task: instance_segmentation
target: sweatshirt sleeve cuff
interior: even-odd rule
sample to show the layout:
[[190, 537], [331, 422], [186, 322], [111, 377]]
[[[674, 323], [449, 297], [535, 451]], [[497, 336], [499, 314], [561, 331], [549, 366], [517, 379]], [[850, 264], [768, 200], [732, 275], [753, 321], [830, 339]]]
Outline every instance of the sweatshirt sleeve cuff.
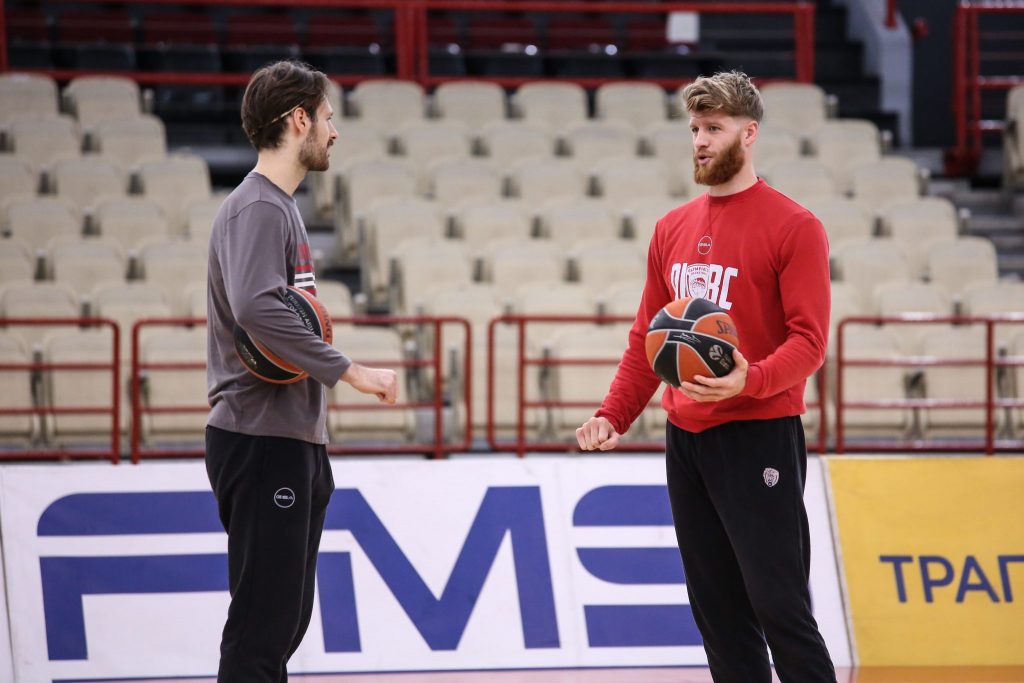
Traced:
[[610, 422], [617, 433], [621, 435], [625, 434], [629, 427], [623, 428], [621, 421], [612, 415], [599, 409], [594, 415], [594, 417], [603, 417]]
[[741, 396], [757, 397], [763, 387], [764, 379], [762, 370], [758, 364], [753, 364], [749, 366], [745, 385], [743, 389], [740, 393]]

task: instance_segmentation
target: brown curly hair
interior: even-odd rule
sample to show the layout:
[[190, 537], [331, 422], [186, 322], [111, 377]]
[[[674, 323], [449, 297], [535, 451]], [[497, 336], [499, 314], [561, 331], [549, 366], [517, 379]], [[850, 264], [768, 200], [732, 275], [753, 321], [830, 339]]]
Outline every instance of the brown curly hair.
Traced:
[[305, 110], [312, 120], [316, 122], [316, 112], [327, 93], [328, 80], [325, 74], [302, 62], [286, 60], [264, 66], [255, 72], [249, 81], [242, 99], [241, 112], [242, 127], [251, 143], [257, 151], [277, 148], [281, 143], [287, 115], [299, 107]]

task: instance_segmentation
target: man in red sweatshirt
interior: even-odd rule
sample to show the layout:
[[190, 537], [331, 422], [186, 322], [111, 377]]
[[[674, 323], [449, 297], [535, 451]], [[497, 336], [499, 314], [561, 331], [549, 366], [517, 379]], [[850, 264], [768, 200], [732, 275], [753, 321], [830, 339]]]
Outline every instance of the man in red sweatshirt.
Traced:
[[821, 223], [807, 210], [769, 186], [755, 174], [752, 159], [763, 111], [761, 96], [745, 74], [733, 72], [699, 78], [682, 92], [694, 140], [694, 178], [710, 190], [667, 214], [658, 222], [649, 249], [647, 277], [639, 310], [614, 380], [598, 412], [576, 431], [582, 450], [611, 450], [648, 404], [660, 382], [646, 360], [644, 341], [649, 321], [667, 302], [684, 297], [705, 297], [727, 310], [736, 324], [740, 345], [734, 370], [722, 378], [699, 377], [677, 390], [667, 386], [663, 402], [667, 414], [667, 483], [692, 612], [702, 636], [715, 683], [768, 683], [772, 680], [766, 641], [782, 683], [835, 683], [835, 670], [814, 618], [809, 595], [810, 543], [803, 497], [806, 453], [801, 418], [805, 381], [824, 362], [830, 309], [830, 282], [827, 239]]

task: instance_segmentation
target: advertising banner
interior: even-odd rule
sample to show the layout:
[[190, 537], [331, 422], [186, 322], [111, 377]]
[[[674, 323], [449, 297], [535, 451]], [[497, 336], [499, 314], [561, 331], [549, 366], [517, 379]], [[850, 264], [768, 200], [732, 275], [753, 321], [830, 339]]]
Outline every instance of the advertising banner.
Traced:
[[[431, 670], [696, 665], [706, 660], [690, 610], [665, 491], [663, 458], [653, 456], [504, 458], [489, 456], [440, 461], [339, 459], [332, 462], [336, 489], [328, 512], [318, 568], [317, 599], [310, 629], [289, 667], [292, 673]], [[220, 634], [228, 604], [226, 542], [202, 461], [116, 466], [94, 464], [13, 466], [0, 469], [0, 509], [16, 677], [21, 682], [211, 675], [216, 672]], [[806, 487], [813, 547], [812, 589], [817, 618], [838, 666], [850, 661], [821, 468], [812, 458]]]
[[855, 647], [861, 665], [1024, 665], [1024, 459], [1000, 457], [859, 458], [843, 456], [827, 460]]

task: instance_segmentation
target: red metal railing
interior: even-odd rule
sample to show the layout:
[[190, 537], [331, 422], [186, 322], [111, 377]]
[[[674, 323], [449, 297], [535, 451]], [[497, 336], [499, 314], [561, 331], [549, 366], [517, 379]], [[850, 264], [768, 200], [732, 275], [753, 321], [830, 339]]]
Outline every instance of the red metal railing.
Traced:
[[1004, 126], [1002, 119], [982, 119], [982, 91], [1007, 90], [1024, 82], [1024, 75], [986, 76], [981, 73], [981, 34], [979, 30], [979, 17], [986, 15], [1024, 14], [1024, 1], [1019, 0], [977, 1], [961, 0], [957, 7], [953, 25], [953, 100], [952, 104], [956, 128], [956, 146], [946, 152], [946, 171], [950, 174], [970, 174], [975, 170], [980, 159], [983, 146], [982, 133], [1001, 132]]
[[[581, 366], [596, 367], [618, 366], [622, 355], [616, 355], [605, 358], [587, 358], [531, 356], [527, 353], [527, 330], [531, 324], [596, 324], [633, 323], [634, 316], [505, 315], [491, 320], [488, 327], [488, 353], [487, 440], [493, 451], [514, 452], [521, 458], [529, 451], [540, 452], [573, 452], [578, 450], [576, 442], [568, 440], [556, 441], [528, 440], [526, 432], [526, 414], [529, 409], [584, 408], [596, 411], [603, 396], [595, 396], [589, 401], [568, 401], [545, 399], [534, 401], [527, 398], [527, 372], [529, 367]], [[517, 399], [513, 441], [502, 441], [497, 438], [495, 407], [495, 393], [508, 388], [496, 387], [496, 330], [501, 325], [514, 326], [516, 331], [516, 358], [515, 362]], [[818, 411], [818, 440], [810, 445], [808, 451], [822, 453], [826, 450], [827, 423], [825, 409], [825, 386], [824, 373], [820, 371], [812, 381], [817, 382], [818, 396], [817, 402], [808, 404], [808, 408]], [[664, 440], [648, 441], [625, 441], [615, 450], [626, 452], [664, 451]], [[623, 349], [627, 341], [624, 335]]]
[[[393, 405], [353, 403], [328, 403], [328, 410], [365, 411], [411, 409], [430, 409], [433, 419], [433, 439], [430, 443], [372, 444], [353, 446], [334, 444], [328, 446], [329, 454], [390, 454], [430, 452], [437, 459], [450, 452], [470, 450], [472, 442], [472, 392], [470, 380], [472, 339], [470, 325], [465, 319], [453, 317], [409, 316], [363, 316], [332, 319], [333, 324], [430, 326], [432, 333], [432, 356], [428, 359], [395, 360], [391, 359], [358, 359], [361, 363], [376, 367], [428, 368], [433, 370], [434, 388], [430, 401], [400, 401]], [[209, 404], [158, 406], [144, 405], [141, 399], [141, 380], [143, 372], [152, 372], [205, 369], [206, 362], [142, 362], [140, 355], [140, 330], [146, 327], [176, 327], [207, 324], [205, 318], [154, 318], [137, 321], [132, 330], [132, 360], [131, 395], [132, 407], [131, 460], [137, 464], [142, 458], [200, 456], [205, 452], [199, 446], [165, 447], [143, 447], [141, 421], [144, 414], [166, 414], [210, 411]], [[442, 370], [443, 330], [447, 326], [460, 325], [464, 331], [465, 346], [463, 360], [465, 426], [461, 441], [446, 442], [444, 433], [445, 391]]]
[[[885, 317], [852, 317], [843, 319], [838, 325], [837, 338], [836, 434], [835, 452], [841, 454], [849, 450], [860, 452], [925, 451], [961, 451], [981, 450], [989, 456], [998, 451], [1019, 451], [1024, 449], [1024, 441], [1018, 440], [996, 441], [995, 409], [1024, 407], [1024, 398], [996, 397], [995, 369], [1024, 366], [1024, 358], [998, 358], [996, 352], [994, 327], [1000, 324], [1024, 325], [1024, 314], [977, 317], [959, 317], [924, 315]], [[937, 323], [964, 325], [984, 325], [986, 329], [985, 358], [955, 358], [920, 356], [900, 356], [887, 359], [847, 358], [845, 343], [845, 331], [851, 325], [916, 325]], [[941, 398], [893, 398], [870, 400], [846, 401], [844, 394], [844, 369], [857, 367], [975, 367], [985, 374], [985, 401]], [[911, 440], [883, 441], [879, 439], [852, 441], [848, 438], [844, 414], [846, 410], [861, 409], [940, 409], [983, 408], [985, 412], [984, 437], [968, 443], [958, 440]]]
[[107, 414], [111, 415], [110, 445], [108, 450], [97, 450], [93, 448], [71, 447], [40, 449], [0, 450], [0, 458], [35, 459], [90, 458], [108, 459], [114, 464], [120, 463], [120, 333], [116, 321], [104, 318], [0, 318], [0, 327], [5, 328], [9, 326], [108, 327], [112, 330], [112, 349], [110, 362], [48, 362], [6, 363], [0, 364], [0, 373], [24, 371], [29, 373], [60, 371], [76, 372], [87, 371], [109, 371], [111, 375], [112, 406], [74, 406], [42, 405], [18, 408], [12, 407], [0, 408], [0, 415], [98, 415]]
[[[814, 82], [814, 3], [801, 0], [790, 2], [713, 2], [663, 3], [615, 2], [597, 3], [577, 1], [573, 2], [488, 0], [292, 0], [286, 3], [282, 0], [120, 0], [117, 4], [151, 4], [282, 7], [286, 6], [391, 10], [393, 14], [395, 41], [396, 78], [418, 81], [426, 87], [459, 77], [434, 77], [429, 74], [427, 38], [428, 12], [438, 10], [535, 12], [563, 12], [661, 14], [668, 12], [689, 12], [727, 14], [791, 14], [794, 22], [795, 79], [802, 82]], [[238, 73], [204, 73], [124, 71], [113, 74], [152, 84], [245, 85], [251, 75]], [[69, 80], [74, 77], [102, 73], [94, 70], [54, 69], [25, 69], [29, 72], [46, 74], [58, 80]], [[0, 70], [8, 70], [6, 26], [3, 9], [4, 0], [0, 0]], [[497, 78], [473, 77], [512, 87], [537, 78]], [[560, 79], [590, 88], [615, 79], [584, 78]], [[347, 75], [332, 75], [331, 79], [342, 85], [350, 85], [373, 76]], [[679, 86], [686, 79], [645, 79], [666, 86]], [[115, 0], [98, 0], [97, 4], [109, 4]]]

